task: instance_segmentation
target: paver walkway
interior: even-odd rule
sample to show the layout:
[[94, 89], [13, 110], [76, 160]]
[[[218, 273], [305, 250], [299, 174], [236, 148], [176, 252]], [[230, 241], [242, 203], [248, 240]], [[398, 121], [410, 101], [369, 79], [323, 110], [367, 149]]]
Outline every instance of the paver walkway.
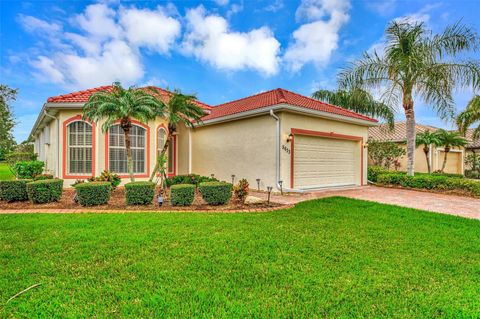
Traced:
[[[275, 195], [271, 195], [271, 201], [286, 204], [293, 204], [307, 200], [335, 196], [341, 196], [358, 199], [366, 200], [412, 208], [448, 214], [470, 218], [480, 219], [480, 199], [460, 196], [433, 193], [402, 189], [388, 188], [372, 186], [365, 186], [347, 189], [343, 189], [316, 191], [301, 194]], [[266, 193], [253, 191], [251, 195], [266, 199]]]

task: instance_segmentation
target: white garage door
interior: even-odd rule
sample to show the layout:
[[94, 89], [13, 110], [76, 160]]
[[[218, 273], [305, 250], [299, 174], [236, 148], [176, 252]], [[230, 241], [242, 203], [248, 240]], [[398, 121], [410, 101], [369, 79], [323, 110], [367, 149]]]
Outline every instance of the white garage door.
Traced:
[[339, 186], [354, 185], [357, 179], [359, 167], [360, 159], [354, 157], [358, 153], [359, 145], [357, 141], [299, 135], [295, 135], [294, 148], [294, 188], [313, 188]]

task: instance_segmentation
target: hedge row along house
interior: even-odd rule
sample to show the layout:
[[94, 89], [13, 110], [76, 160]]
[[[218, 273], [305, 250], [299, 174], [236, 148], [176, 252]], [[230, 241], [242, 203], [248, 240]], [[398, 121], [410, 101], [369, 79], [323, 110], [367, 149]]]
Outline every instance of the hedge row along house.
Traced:
[[[406, 122], [396, 122], [393, 130], [389, 129], [388, 125], [384, 124], [369, 128], [369, 137], [374, 140], [384, 142], [388, 141], [396, 143], [403, 148], [406, 149]], [[463, 174], [464, 172], [464, 162], [467, 145], [466, 147], [458, 147], [450, 149], [447, 155], [447, 162], [444, 173]], [[433, 172], [441, 169], [445, 154], [443, 146], [430, 145], [430, 165]], [[415, 149], [415, 172], [429, 173], [425, 155], [422, 144]], [[418, 134], [427, 131], [434, 132], [439, 130], [439, 128], [432, 126], [416, 124], [416, 133]], [[398, 170], [402, 171], [406, 171], [407, 165], [407, 156], [403, 156], [399, 159], [400, 165]], [[467, 135], [467, 141], [469, 138]]]
[[[258, 178], [261, 188], [306, 189], [366, 184], [368, 128], [377, 125], [377, 120], [357, 113], [282, 89], [277, 89], [215, 106], [197, 102], [205, 111], [205, 117], [192, 129], [181, 125], [168, 148], [168, 176], [194, 173], [208, 176], [212, 174], [221, 180], [230, 181], [234, 178], [246, 178], [252, 187], [257, 185]], [[102, 90], [111, 90], [110, 85], [48, 98], [41, 111], [31, 133], [40, 160], [45, 161], [47, 170], [55, 176], [64, 179], [67, 186], [79, 179], [85, 179], [99, 174], [106, 169], [128, 178], [126, 154], [123, 135], [118, 125], [114, 125], [105, 135], [101, 130], [101, 124], [82, 120], [82, 108], [92, 93]], [[164, 145], [167, 127], [166, 119], [159, 118], [149, 123], [135, 122], [131, 133], [135, 176], [136, 180], [147, 180], [155, 164], [158, 153]], [[155, 89], [167, 99], [170, 93], [160, 88]]]

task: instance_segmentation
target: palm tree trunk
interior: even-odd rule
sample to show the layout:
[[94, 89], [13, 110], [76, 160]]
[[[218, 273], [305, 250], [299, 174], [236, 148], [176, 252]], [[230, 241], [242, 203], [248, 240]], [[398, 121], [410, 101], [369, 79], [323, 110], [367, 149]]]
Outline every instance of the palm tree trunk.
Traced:
[[429, 155], [429, 147], [428, 147], [425, 145], [423, 149], [426, 157], [428, 173], [431, 173], [430, 156]]
[[404, 102], [404, 106], [406, 118], [406, 127], [407, 149], [407, 175], [412, 176], [414, 175], [415, 151], [416, 147], [415, 138], [416, 140], [416, 132], [414, 112], [413, 105], [413, 101], [410, 97], [405, 104]]
[[444, 158], [441, 171], [443, 173], [446, 166], [447, 161], [447, 157], [450, 150], [449, 148], [445, 147], [444, 150]]
[[133, 164], [133, 160], [131, 147], [130, 130], [131, 129], [125, 128], [124, 127], [125, 144], [127, 155], [127, 166], [131, 182], [135, 181], [134, 175]]
[[[157, 160], [154, 168], [151, 174], [149, 181], [152, 182], [156, 174], [159, 170], [160, 167], [159, 166], [158, 157], [163, 156], [165, 155], [168, 149], [172, 136], [169, 131], [168, 135], [167, 133], [167, 138], [164, 146], [160, 154], [157, 154]], [[167, 176], [162, 176], [162, 178], [166, 177]]]

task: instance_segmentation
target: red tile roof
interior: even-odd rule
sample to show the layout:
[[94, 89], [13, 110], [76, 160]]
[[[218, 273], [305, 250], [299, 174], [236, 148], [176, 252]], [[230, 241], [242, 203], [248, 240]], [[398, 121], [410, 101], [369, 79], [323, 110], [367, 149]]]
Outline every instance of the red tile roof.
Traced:
[[222, 117], [275, 105], [282, 104], [286, 104], [324, 112], [348, 117], [372, 122], [376, 123], [378, 121], [371, 118], [340, 107], [325, 103], [318, 100], [301, 95], [284, 89], [280, 88], [254, 95], [244, 98], [219, 105], [212, 108], [211, 114], [206, 116], [201, 120], [205, 121]]
[[[113, 90], [111, 85], [109, 86], [102, 86], [95, 88], [80, 91], [58, 96], [50, 97], [47, 100], [48, 103], [86, 103], [92, 94], [101, 91], [105, 91], [109, 92]], [[152, 87], [163, 97], [169, 97], [172, 93], [166, 90], [162, 89], [158, 87]], [[195, 101], [199, 106], [205, 109], [211, 109], [211, 106], [199, 101]]]

